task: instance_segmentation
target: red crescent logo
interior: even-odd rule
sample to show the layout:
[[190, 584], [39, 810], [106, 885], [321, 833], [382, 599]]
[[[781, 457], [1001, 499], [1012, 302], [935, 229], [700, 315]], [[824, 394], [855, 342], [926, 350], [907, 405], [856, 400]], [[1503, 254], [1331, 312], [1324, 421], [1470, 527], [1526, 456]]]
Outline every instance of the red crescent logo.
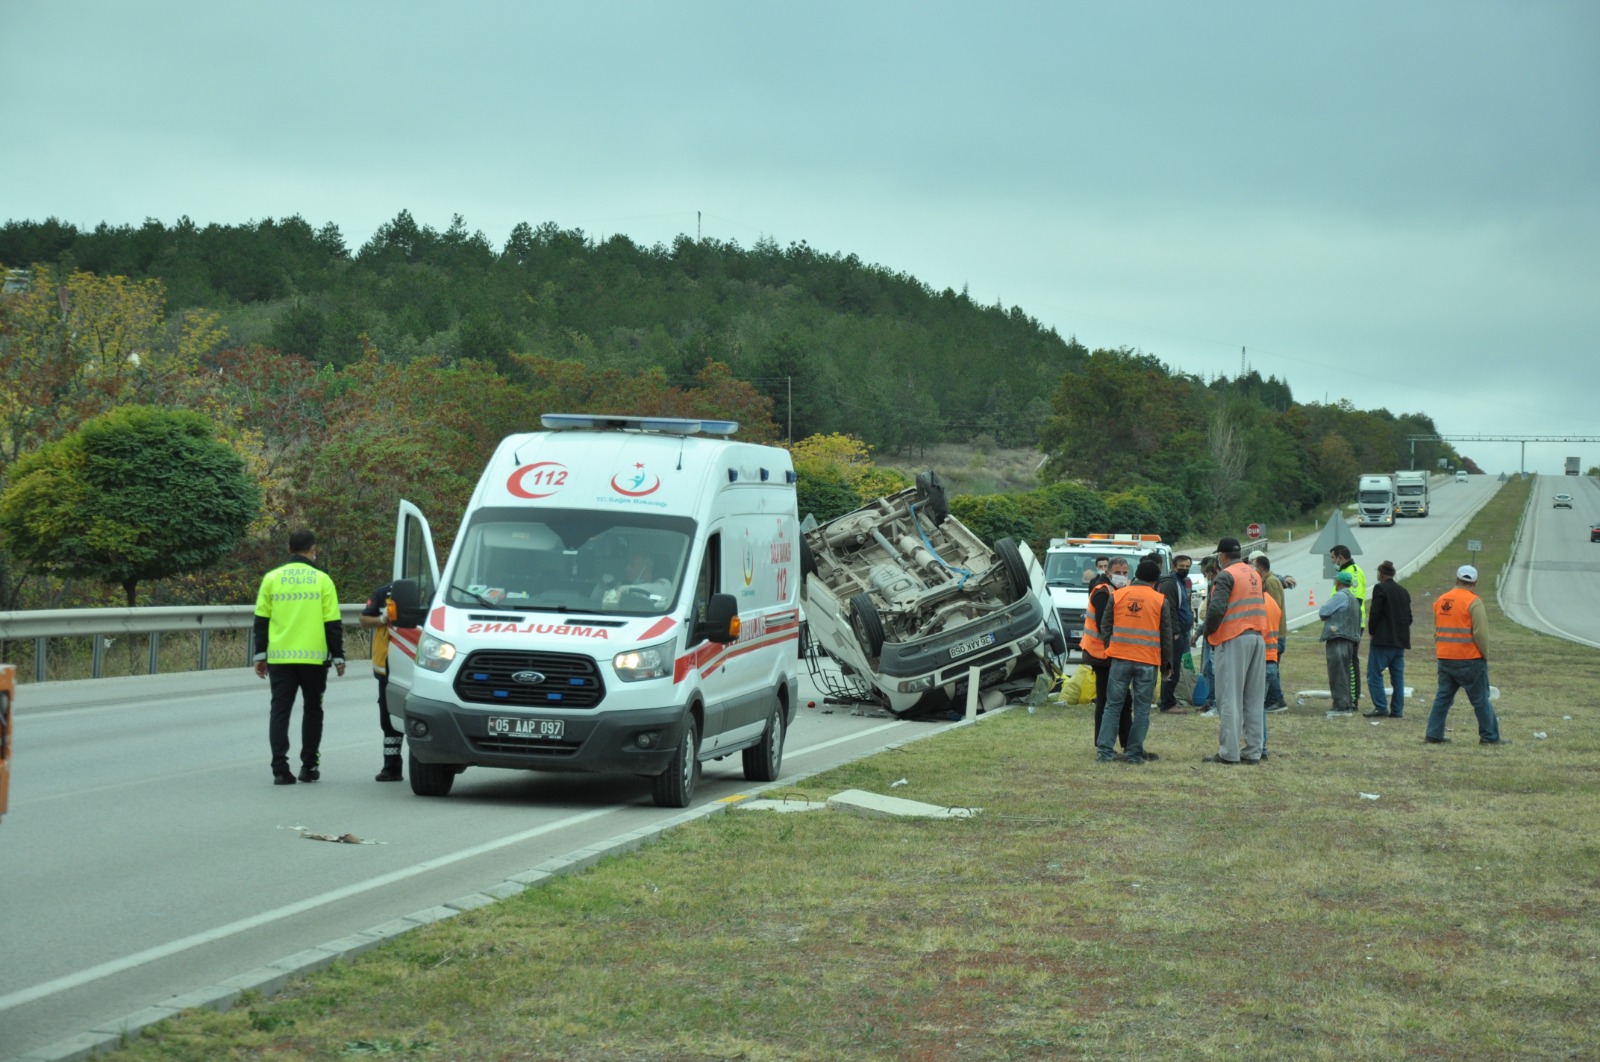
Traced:
[[[515, 470], [508, 479], [507, 488], [512, 495], [526, 499], [537, 499], [552, 496], [565, 483], [566, 471], [559, 462], [544, 461], [522, 466]], [[538, 493], [529, 490], [522, 482], [530, 473], [534, 475], [535, 483], [539, 486], [552, 488]]]

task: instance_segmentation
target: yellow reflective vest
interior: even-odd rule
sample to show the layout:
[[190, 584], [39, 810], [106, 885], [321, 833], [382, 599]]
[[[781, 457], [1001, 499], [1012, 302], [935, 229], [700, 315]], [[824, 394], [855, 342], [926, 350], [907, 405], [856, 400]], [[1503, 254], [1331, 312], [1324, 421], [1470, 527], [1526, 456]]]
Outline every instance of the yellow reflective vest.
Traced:
[[267, 573], [261, 583], [254, 612], [257, 617], [267, 621], [266, 660], [268, 664], [324, 664], [332, 657], [342, 657], [342, 635], [336, 645], [329, 646], [327, 623], [340, 620], [339, 602], [332, 578], [302, 558], [296, 557], [284, 565]]

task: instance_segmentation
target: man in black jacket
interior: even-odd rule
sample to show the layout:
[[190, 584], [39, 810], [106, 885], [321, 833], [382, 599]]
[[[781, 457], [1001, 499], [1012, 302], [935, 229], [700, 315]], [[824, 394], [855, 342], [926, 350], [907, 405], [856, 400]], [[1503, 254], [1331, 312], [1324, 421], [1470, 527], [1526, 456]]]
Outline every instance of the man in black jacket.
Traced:
[[[1173, 619], [1174, 639], [1171, 649], [1174, 665], [1171, 673], [1163, 673], [1159, 708], [1162, 713], [1183, 714], [1188, 710], [1177, 704], [1178, 662], [1188, 649], [1190, 635], [1193, 625], [1193, 611], [1190, 593], [1189, 574], [1192, 560], [1188, 555], [1179, 554], [1172, 559], [1173, 568], [1161, 577], [1156, 586], [1166, 600], [1167, 614]], [[1159, 562], [1159, 555], [1153, 554], [1145, 559], [1155, 558]]]
[[[1378, 582], [1371, 590], [1368, 608], [1368, 629], [1370, 636], [1367, 682], [1374, 709], [1366, 716], [1402, 718], [1404, 691], [1404, 652], [1409, 649], [1412, 614], [1409, 592], [1394, 578], [1396, 568], [1390, 560], [1384, 560], [1377, 568]], [[1386, 698], [1383, 675], [1388, 670], [1392, 689]]]

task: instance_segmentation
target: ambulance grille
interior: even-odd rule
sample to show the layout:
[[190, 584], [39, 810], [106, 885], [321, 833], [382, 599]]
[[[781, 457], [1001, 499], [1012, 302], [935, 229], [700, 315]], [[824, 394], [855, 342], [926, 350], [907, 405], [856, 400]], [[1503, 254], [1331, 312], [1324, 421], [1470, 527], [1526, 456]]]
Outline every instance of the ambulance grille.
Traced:
[[502, 650], [482, 650], [471, 653], [458, 671], [454, 686], [455, 693], [465, 703], [526, 707], [586, 709], [595, 707], [604, 699], [605, 689], [598, 667], [592, 658], [573, 654]]

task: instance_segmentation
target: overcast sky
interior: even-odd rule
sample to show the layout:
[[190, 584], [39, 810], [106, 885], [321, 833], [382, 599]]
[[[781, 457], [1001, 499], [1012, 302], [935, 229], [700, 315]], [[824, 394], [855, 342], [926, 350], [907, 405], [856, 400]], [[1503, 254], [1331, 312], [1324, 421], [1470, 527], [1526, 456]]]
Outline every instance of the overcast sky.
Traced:
[[[1289, 381], [1297, 399], [1430, 414], [1443, 434], [1600, 435], [1600, 4], [1590, 0], [1383, 2], [829, 2], [284, 2], [244, 5], [205, 0], [0, 0], [0, 218], [136, 225], [147, 218], [229, 224], [299, 214], [314, 226], [333, 221], [354, 250], [402, 209], [440, 230], [458, 213], [498, 248], [519, 220], [656, 243], [697, 232], [748, 246], [761, 236], [845, 253], [1024, 312], [1091, 347], [1134, 347], [1192, 374], [1238, 373], [1240, 362]], [[1555, 473], [1568, 453], [1600, 465], [1600, 442], [1528, 444], [1529, 469]], [[1518, 468], [1517, 444], [1459, 441], [1458, 449], [1492, 471]]]

